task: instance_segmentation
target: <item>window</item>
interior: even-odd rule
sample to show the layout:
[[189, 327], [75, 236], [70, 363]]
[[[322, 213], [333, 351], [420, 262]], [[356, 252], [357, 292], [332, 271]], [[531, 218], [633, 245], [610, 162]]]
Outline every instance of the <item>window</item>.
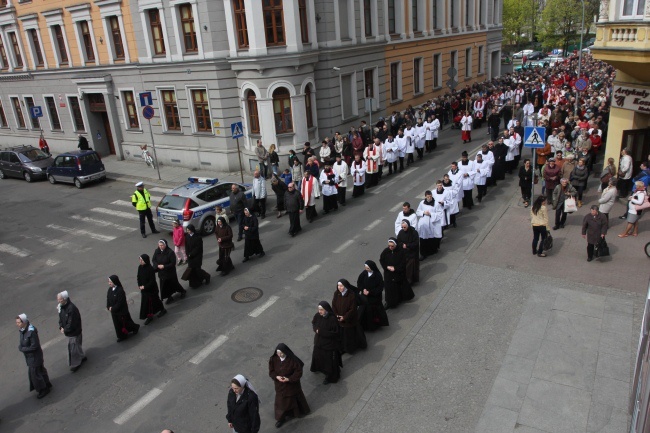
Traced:
[[0, 56], [2, 60], [2, 69], [4, 70], [8, 69], [9, 65], [3, 40], [1, 34], [0, 37]]
[[356, 76], [353, 72], [353, 74], [340, 75], [340, 89], [341, 101], [342, 119], [347, 119], [357, 115], [358, 113], [356, 99], [357, 92], [356, 91]]
[[470, 25], [470, 1], [474, 1], [472, 0], [466, 0], [465, 5], [465, 27], [466, 27]]
[[2, 101], [0, 101], [0, 127], [8, 127], [8, 123], [6, 117], [3, 104], [2, 105]]
[[123, 60], [125, 58], [125, 54], [121, 32], [119, 21], [117, 16], [111, 16], [109, 19], [110, 29], [113, 45], [113, 50], [115, 59], [119, 60]]
[[83, 118], [78, 98], [75, 96], [71, 96], [73, 97], [68, 97], [69, 106], [71, 111], [74, 129], [78, 132], [85, 131], [85, 127]]
[[212, 132], [212, 129], [207, 97], [207, 89], [193, 89], [191, 92], [194, 111], [194, 115], [196, 123], [196, 130], [202, 132]]
[[293, 132], [291, 105], [289, 91], [285, 88], [282, 87], [275, 90], [273, 94], [274, 118], [276, 126], [276, 134]]
[[633, 17], [642, 16], [644, 13], [644, 9], [646, 0], [625, 0], [621, 3], [623, 3], [622, 16], [627, 17]]
[[438, 3], [437, 5], [438, 0], [433, 0], [432, 3], [432, 28], [434, 29], [438, 29]]
[[485, 25], [485, 9], [486, 5], [485, 4], [485, 0], [479, 0], [479, 24], [481, 25]]
[[298, 0], [299, 10], [299, 16], [300, 22], [301, 38], [303, 43], [309, 43], [309, 35], [308, 20], [307, 7], [306, 0]]
[[373, 36], [372, 25], [372, 9], [371, 0], [363, 0], [363, 10], [365, 37], [369, 37]]
[[413, 90], [414, 94], [419, 94], [423, 92], [423, 87], [422, 83], [423, 79], [423, 58], [416, 58], [413, 62]]
[[305, 104], [307, 124], [307, 128], [312, 128], [314, 125], [313, 119], [312, 96], [311, 85], [307, 85], [305, 89]]
[[374, 79], [374, 69], [366, 69], [364, 72], [364, 98], [375, 98]]
[[59, 131], [62, 129], [54, 97], [49, 96], [44, 98], [45, 100], [45, 104], [47, 108], [50, 121], [51, 129], [54, 131]]
[[265, 28], [266, 40], [267, 46], [273, 46], [284, 45], [285, 41], [283, 19], [283, 13], [282, 0], [263, 0], [263, 8]]
[[260, 130], [258, 110], [256, 100], [256, 95], [252, 90], [248, 90], [246, 96], [246, 100], [248, 116], [248, 126], [252, 134], [259, 134]]
[[87, 21], [80, 21], [79, 24], [81, 30], [82, 38], [83, 43], [85, 51], [86, 61], [95, 61], [95, 55], [93, 46], [92, 41], [92, 37], [90, 33], [89, 25]]
[[166, 52], [163, 30], [160, 15], [160, 11], [157, 9], [152, 9], [148, 11], [149, 19], [150, 30], [153, 43], [154, 55], [159, 56], [164, 56]]
[[465, 77], [471, 77], [472, 73], [472, 52], [471, 48], [467, 48], [466, 50], [465, 59], [466, 60], [465, 65], [466, 66], [465, 71]]
[[246, 17], [244, 0], [233, 0], [234, 15], [236, 27], [238, 44], [239, 48], [249, 48], [249, 43], [247, 29], [247, 24]]
[[196, 35], [192, 7], [190, 4], [185, 4], [180, 6], [181, 23], [182, 29], [185, 52], [198, 52], [197, 36]]
[[41, 49], [39, 37], [36, 29], [31, 29], [28, 31], [31, 39], [34, 55], [36, 63], [36, 66], [44, 66], [44, 61]]
[[441, 54], [434, 54], [433, 59], [433, 88], [441, 88], [442, 73]]
[[0, 0], [0, 7], [6, 7], [8, 3], [7, 0]]
[[401, 99], [401, 62], [395, 62], [390, 64], [390, 87], [391, 101], [396, 101]]
[[53, 25], [52, 28], [56, 41], [56, 47], [58, 51], [59, 59], [59, 65], [68, 65], [68, 56], [63, 33], [62, 29], [60, 25]]
[[128, 129], [140, 129], [136, 103], [134, 99], [134, 93], [131, 91], [124, 91], [122, 93], [125, 106], [126, 114], [128, 122]]
[[14, 109], [14, 113], [18, 124], [18, 127], [23, 129], [26, 128], [25, 119], [24, 121], [23, 113], [19, 99], [16, 97], [11, 97], [11, 102]]
[[456, 22], [456, 3], [455, 1], [451, 1], [449, 6], [450, 10], [450, 19], [451, 27], [453, 28], [457, 27]]
[[10, 32], [12, 33], [8, 33], [10, 38], [14, 53], [16, 62], [16, 66], [17, 68], [21, 68], [24, 66], [22, 57], [17, 37], [15, 32]]
[[456, 69], [458, 64], [458, 52], [455, 50], [450, 53], [450, 67]]
[[176, 101], [175, 90], [163, 90], [161, 92], [163, 103], [163, 108], [166, 126], [167, 130], [180, 130], [181, 127], [178, 109]]
[[418, 26], [418, 0], [411, 0], [412, 4], [412, 30], [413, 32], [417, 32], [421, 30]]
[[396, 32], [396, 15], [395, 0], [388, 0], [388, 30], [389, 34], [395, 34]]
[[40, 122], [38, 117], [32, 117], [31, 115], [31, 111], [34, 106], [35, 106], [34, 101], [32, 97], [25, 97], [25, 101], [27, 108], [27, 112], [28, 112], [31, 123], [32, 129], [39, 129], [40, 131]]
[[482, 75], [485, 71], [484, 70], [484, 65], [485, 61], [484, 56], [484, 46], [479, 46], [478, 51], [478, 73]]

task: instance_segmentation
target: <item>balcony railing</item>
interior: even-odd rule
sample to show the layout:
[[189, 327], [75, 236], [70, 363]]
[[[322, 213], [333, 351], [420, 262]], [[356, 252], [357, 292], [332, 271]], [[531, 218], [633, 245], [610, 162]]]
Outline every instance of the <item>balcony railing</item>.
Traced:
[[650, 22], [640, 21], [638, 22], [615, 23], [611, 22], [599, 23], [597, 26], [595, 45], [596, 48], [608, 48], [650, 50]]

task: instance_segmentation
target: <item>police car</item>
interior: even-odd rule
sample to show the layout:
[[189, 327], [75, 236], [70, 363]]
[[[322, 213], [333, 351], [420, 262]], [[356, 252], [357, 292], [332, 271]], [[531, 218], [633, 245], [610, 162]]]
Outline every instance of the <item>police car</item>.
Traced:
[[206, 235], [214, 233], [216, 224], [216, 206], [221, 206], [229, 218], [232, 214], [230, 210], [230, 202], [229, 195], [231, 191], [231, 185], [236, 184], [245, 194], [247, 200], [252, 200], [252, 185], [229, 182], [219, 182], [218, 179], [190, 177], [187, 184], [178, 187], [172, 190], [163, 197], [156, 208], [158, 226], [165, 230], [173, 230], [173, 221], [178, 221], [182, 224], [193, 224], [202, 234]]

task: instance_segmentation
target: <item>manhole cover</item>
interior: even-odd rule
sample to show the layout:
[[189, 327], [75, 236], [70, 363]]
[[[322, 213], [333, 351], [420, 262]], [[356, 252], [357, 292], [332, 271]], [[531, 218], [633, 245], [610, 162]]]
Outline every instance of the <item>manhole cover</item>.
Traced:
[[259, 299], [263, 294], [262, 290], [252, 287], [247, 287], [235, 291], [230, 298], [237, 303], [246, 303], [253, 302]]

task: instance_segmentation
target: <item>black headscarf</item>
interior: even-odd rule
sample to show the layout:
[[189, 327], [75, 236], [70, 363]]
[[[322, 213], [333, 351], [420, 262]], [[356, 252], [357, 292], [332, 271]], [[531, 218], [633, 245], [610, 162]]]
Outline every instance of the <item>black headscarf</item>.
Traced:
[[221, 216], [218, 219], [218, 221], [221, 221], [223, 227], [227, 227], [229, 225], [225, 217]]
[[347, 279], [339, 279], [337, 282], [337, 291], [338, 289], [338, 283], [340, 283], [348, 290], [352, 292], [353, 292], [357, 291], [355, 287], [351, 285]]
[[300, 364], [302, 366], [304, 366], [304, 362], [294, 354], [292, 350], [287, 346], [283, 343], [281, 343], [277, 345], [274, 353], [271, 358], [273, 358], [273, 356], [277, 356], [277, 351], [279, 350], [283, 352], [286, 356], [286, 357], [294, 360]]
[[141, 264], [140, 266], [151, 266], [150, 258], [147, 254], [143, 254], [139, 257], [143, 260], [144, 264], [143, 265]]
[[372, 270], [373, 273], [380, 273], [380, 272], [375, 262], [370, 260], [368, 260], [364, 263]]
[[146, 254], [142, 254], [140, 257], [144, 263], [139, 265], [137, 273], [137, 279], [139, 284], [144, 282], [153, 280], [155, 284], [155, 270], [151, 264], [150, 257]]
[[120, 281], [118, 276], [116, 275], [112, 275], [108, 277], [114, 285], [118, 287], [123, 287]]
[[196, 229], [194, 225], [193, 224], [189, 224], [186, 228], [188, 230], [192, 233], [195, 233], [196, 231]]
[[324, 309], [327, 313], [328, 315], [331, 314], [333, 315], [334, 313], [332, 308], [330, 304], [326, 301], [320, 301], [318, 305]]

